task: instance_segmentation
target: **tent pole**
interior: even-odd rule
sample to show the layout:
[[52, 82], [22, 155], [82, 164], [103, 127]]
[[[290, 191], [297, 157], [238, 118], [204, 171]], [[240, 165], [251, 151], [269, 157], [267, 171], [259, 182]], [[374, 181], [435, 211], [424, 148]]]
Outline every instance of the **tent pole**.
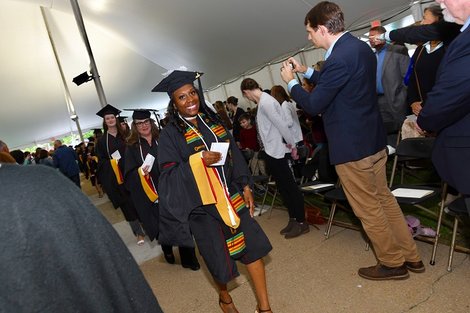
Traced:
[[46, 13], [45, 8], [41, 6], [40, 8], [43, 19], [48, 35], [50, 42], [60, 74], [62, 81], [66, 103], [70, 118], [75, 122], [81, 141], [85, 141], [84, 140], [77, 114], [76, 114], [75, 110], [65, 77], [63, 71], [61, 64], [55, 45], [49, 26]]
[[226, 83], [224, 82], [223, 81], [222, 85], [225, 97], [225, 101], [228, 97], [228, 95], [226, 87]]
[[273, 87], [275, 84], [272, 70], [271, 63], [268, 63], [267, 66], [268, 72], [270, 79], [271, 83], [271, 87]]
[[83, 20], [79, 6], [77, 0], [70, 0], [75, 18], [78, 27], [87, 50], [90, 61], [90, 71], [93, 77], [93, 78], [97, 92], [101, 107], [106, 107], [107, 103], [103, 88], [98, 71], [94, 58], [90, 44], [88, 38]]

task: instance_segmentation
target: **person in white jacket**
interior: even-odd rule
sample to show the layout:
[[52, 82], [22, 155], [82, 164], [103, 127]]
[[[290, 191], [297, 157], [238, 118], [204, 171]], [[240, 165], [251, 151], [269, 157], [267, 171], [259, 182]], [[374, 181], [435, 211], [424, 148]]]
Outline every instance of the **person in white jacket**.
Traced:
[[275, 98], [280, 104], [286, 121], [289, 129], [293, 135], [296, 145], [303, 142], [303, 137], [301, 128], [298, 116], [295, 102], [292, 101], [284, 88], [280, 85], [272, 86], [271, 92], [271, 96]]
[[289, 222], [280, 232], [287, 239], [294, 238], [309, 232], [309, 227], [305, 220], [304, 202], [303, 195], [295, 181], [293, 173], [290, 169], [286, 155], [290, 152], [294, 160], [298, 159], [296, 144], [294, 138], [285, 121], [284, 115], [277, 100], [262, 90], [257, 82], [250, 78], [245, 78], [241, 84], [241, 90], [244, 97], [258, 104], [256, 119], [258, 132], [265, 150], [266, 154], [265, 160], [268, 170], [274, 179], [283, 201], [283, 204], [287, 207], [289, 215]]

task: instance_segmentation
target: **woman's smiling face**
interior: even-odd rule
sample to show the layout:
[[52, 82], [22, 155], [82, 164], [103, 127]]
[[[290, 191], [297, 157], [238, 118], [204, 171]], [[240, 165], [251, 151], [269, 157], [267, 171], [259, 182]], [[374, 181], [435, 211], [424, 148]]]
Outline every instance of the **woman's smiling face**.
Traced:
[[173, 100], [180, 115], [184, 117], [192, 117], [196, 115], [199, 111], [199, 107], [200, 105], [198, 92], [192, 84], [186, 84], [179, 88], [173, 92]]

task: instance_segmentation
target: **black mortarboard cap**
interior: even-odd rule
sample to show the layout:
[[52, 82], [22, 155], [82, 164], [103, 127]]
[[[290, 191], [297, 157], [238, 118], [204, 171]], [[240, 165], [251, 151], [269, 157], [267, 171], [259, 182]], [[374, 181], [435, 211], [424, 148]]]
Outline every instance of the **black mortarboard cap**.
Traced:
[[135, 120], [135, 119], [144, 120], [150, 118], [151, 114], [149, 110], [141, 109], [137, 110], [134, 110], [133, 114], [132, 115], [132, 119]]
[[107, 104], [107, 105], [97, 112], [96, 115], [100, 116], [100, 117], [104, 118], [104, 116], [108, 114], [112, 114], [116, 116], [122, 111], [109, 104]]
[[204, 73], [175, 70], [161, 81], [159, 84], [152, 89], [152, 92], [167, 92], [170, 98], [175, 90], [187, 84], [193, 84], [194, 81], [200, 77]]
[[120, 116], [119, 115], [118, 120], [120, 123], [127, 122], [127, 118], [129, 117], [125, 116]]

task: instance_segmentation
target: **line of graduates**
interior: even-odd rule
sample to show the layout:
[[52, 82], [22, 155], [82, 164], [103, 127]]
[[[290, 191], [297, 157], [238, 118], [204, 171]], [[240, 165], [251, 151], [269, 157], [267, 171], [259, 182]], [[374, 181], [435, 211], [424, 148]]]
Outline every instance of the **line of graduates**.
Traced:
[[[159, 215], [157, 189], [159, 173], [158, 166], [146, 167], [145, 172], [140, 169], [146, 158], [157, 158], [158, 130], [155, 124], [150, 118], [150, 112], [145, 110], [134, 111], [133, 116], [132, 128], [126, 132], [126, 128], [121, 126], [118, 115], [121, 111], [109, 104], [96, 113], [103, 118], [103, 134], [96, 144], [95, 152], [98, 159], [96, 174], [104, 190], [115, 208], [120, 208], [138, 239], [138, 245], [143, 244], [145, 234], [151, 241], [158, 238]], [[194, 247], [185, 248], [179, 247], [182, 266], [194, 270], [198, 270], [200, 266], [195, 255]], [[175, 260], [171, 245], [161, 245], [167, 262], [173, 264]]]

